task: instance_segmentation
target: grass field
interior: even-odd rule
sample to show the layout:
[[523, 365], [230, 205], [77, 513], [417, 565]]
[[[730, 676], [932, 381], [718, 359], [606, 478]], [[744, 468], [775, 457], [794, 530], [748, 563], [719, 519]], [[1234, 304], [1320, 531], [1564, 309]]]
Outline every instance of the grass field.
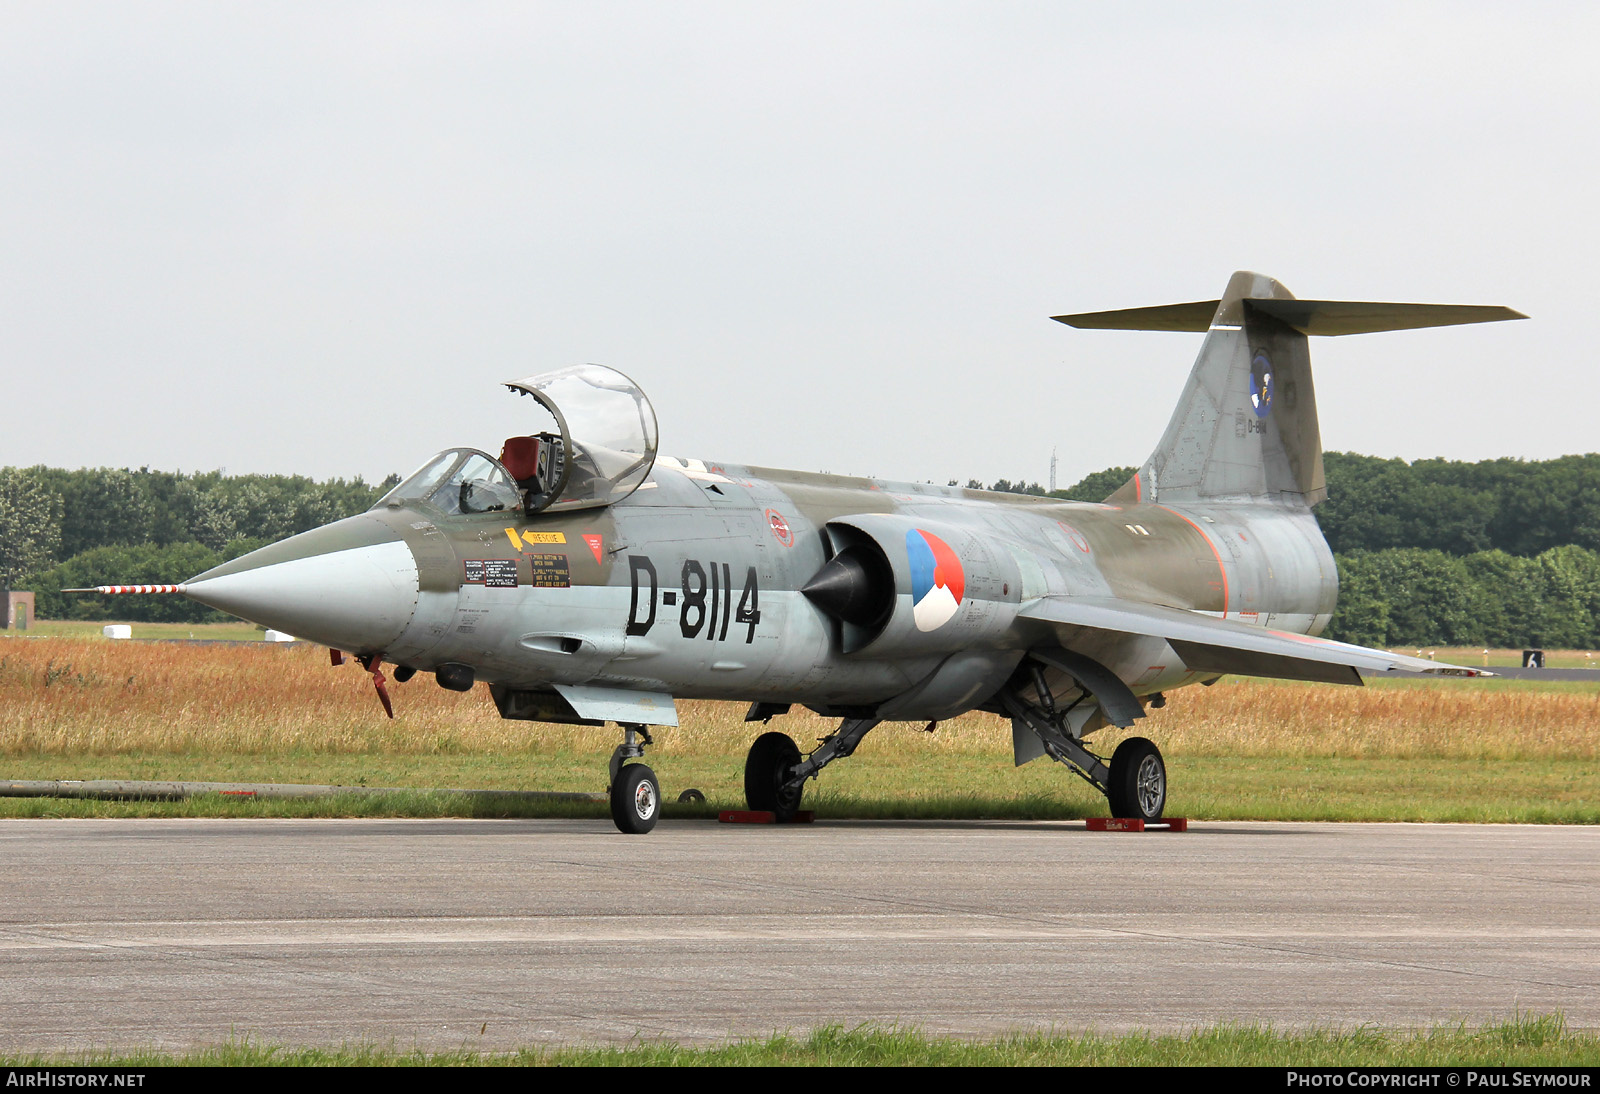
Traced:
[[[309, 782], [352, 786], [457, 787], [491, 790], [600, 790], [617, 730], [502, 721], [481, 688], [465, 696], [438, 688], [426, 676], [392, 687], [398, 718], [384, 719], [364, 673], [353, 665], [333, 669], [318, 646], [208, 646], [53, 638], [0, 642], [0, 778]], [[1230, 680], [1175, 692], [1137, 730], [1162, 746], [1172, 779], [1171, 814], [1205, 818], [1451, 820], [1600, 823], [1600, 685], [1499, 680], [1384, 681], [1362, 688]], [[806, 794], [823, 816], [1077, 817], [1103, 814], [1103, 799], [1059, 766], [1043, 761], [1013, 769], [1009, 725], [994, 715], [970, 714], [924, 733], [919, 726], [889, 725], [873, 731], [853, 758], [832, 766]], [[672, 807], [666, 815], [693, 816], [742, 805], [742, 754], [759, 729], [742, 722], [743, 706], [685, 701], [679, 730], [662, 730], [648, 757], [670, 798], [689, 786], [707, 794], [705, 808]], [[419, 794], [383, 800], [360, 794], [314, 802], [103, 803], [0, 798], [0, 815], [262, 813], [274, 815], [571, 813], [572, 808]], [[833, 725], [803, 710], [774, 722], [806, 747]], [[1100, 733], [1091, 742], [1108, 755], [1120, 734]], [[604, 817], [604, 806], [577, 811]]]
[[1416, 1030], [1332, 1029], [1281, 1031], [1266, 1027], [1222, 1025], [1174, 1035], [1135, 1034], [1118, 1036], [1029, 1033], [983, 1040], [928, 1037], [914, 1029], [824, 1026], [803, 1037], [782, 1035], [709, 1047], [688, 1047], [669, 1042], [610, 1047], [531, 1048], [509, 1053], [480, 1052], [468, 1046], [457, 1051], [430, 1054], [369, 1045], [331, 1049], [297, 1048], [242, 1041], [183, 1055], [159, 1051], [81, 1054], [72, 1056], [0, 1055], [0, 1067], [67, 1065], [134, 1068], [145, 1066], [1028, 1066], [1480, 1067], [1592, 1067], [1600, 1065], [1600, 1036], [1567, 1028], [1560, 1015], [1528, 1015], [1479, 1027], [1459, 1025]]
[[[1391, 651], [1472, 667], [1516, 667], [1522, 664], [1522, 649], [1486, 649], [1479, 647], [1439, 647], [1396, 647]], [[1600, 669], [1600, 653], [1593, 651], [1551, 649], [1546, 651], [1545, 668]]]
[[[262, 641], [264, 628], [242, 621], [202, 624], [129, 622], [133, 639]], [[117, 621], [34, 620], [27, 631], [0, 631], [0, 636], [15, 637], [82, 638], [109, 642], [114, 640], [104, 638], [103, 628]]]

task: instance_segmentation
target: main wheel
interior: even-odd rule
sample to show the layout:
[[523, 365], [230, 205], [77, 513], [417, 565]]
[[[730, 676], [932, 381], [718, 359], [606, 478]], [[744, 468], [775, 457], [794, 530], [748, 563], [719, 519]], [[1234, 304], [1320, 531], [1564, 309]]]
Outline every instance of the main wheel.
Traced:
[[1146, 738], [1136, 737], [1123, 741], [1113, 754], [1110, 764], [1110, 778], [1107, 796], [1111, 814], [1118, 818], [1134, 818], [1152, 822], [1161, 818], [1166, 801], [1167, 786], [1164, 762], [1156, 745]]
[[788, 736], [780, 732], [769, 732], [758, 737], [749, 750], [745, 768], [745, 791], [747, 803], [751, 810], [772, 812], [781, 820], [792, 819], [800, 805], [801, 789], [783, 790], [791, 769], [802, 761], [798, 745]]
[[645, 764], [627, 764], [621, 768], [610, 790], [610, 806], [614, 822], [619, 830], [628, 834], [642, 834], [653, 830], [659, 817], [661, 801], [659, 783], [651, 768]]

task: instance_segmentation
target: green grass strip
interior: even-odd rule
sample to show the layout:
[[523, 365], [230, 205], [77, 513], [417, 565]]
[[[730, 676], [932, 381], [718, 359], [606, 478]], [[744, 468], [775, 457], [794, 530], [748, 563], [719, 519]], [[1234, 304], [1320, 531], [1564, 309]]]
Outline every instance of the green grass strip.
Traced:
[[1464, 1024], [1398, 1031], [1374, 1028], [1278, 1030], [1269, 1026], [1224, 1024], [1180, 1034], [1133, 1033], [1128, 1035], [1021, 1033], [989, 1039], [930, 1037], [913, 1028], [865, 1024], [857, 1027], [823, 1026], [806, 1035], [743, 1039], [709, 1047], [690, 1047], [667, 1041], [604, 1047], [526, 1048], [509, 1052], [480, 1051], [471, 1047], [432, 1053], [365, 1044], [324, 1049], [261, 1044], [248, 1038], [183, 1054], [162, 1051], [96, 1052], [67, 1055], [0, 1054], [0, 1066], [27, 1067], [72, 1065], [129, 1068], [147, 1066], [1095, 1066], [1600, 1067], [1600, 1035], [1568, 1029], [1562, 1014], [1528, 1015], [1473, 1028]]
[[[1205, 821], [1365, 821], [1600, 824], [1600, 764], [1592, 760], [1510, 760], [1179, 756], [1169, 757], [1169, 814]], [[349, 792], [315, 799], [253, 799], [205, 794], [179, 801], [105, 801], [59, 798], [0, 798], [0, 817], [609, 817], [607, 805], [533, 799], [493, 792], [510, 774], [529, 789], [593, 791], [602, 788], [605, 769], [588, 758], [562, 755], [539, 761], [507, 761], [494, 757], [308, 757], [32, 757], [11, 760], [0, 773], [11, 778], [98, 778], [491, 787], [479, 794]], [[961, 819], [1067, 820], [1106, 815], [1105, 800], [1059, 766], [1040, 761], [1018, 770], [1002, 759], [954, 755], [923, 764], [873, 758], [838, 764], [807, 787], [803, 804], [823, 819]], [[663, 784], [665, 820], [713, 818], [719, 809], [743, 809], [742, 765], [735, 758], [663, 756], [654, 764]], [[688, 785], [702, 789], [704, 805], [679, 804], [677, 793]]]

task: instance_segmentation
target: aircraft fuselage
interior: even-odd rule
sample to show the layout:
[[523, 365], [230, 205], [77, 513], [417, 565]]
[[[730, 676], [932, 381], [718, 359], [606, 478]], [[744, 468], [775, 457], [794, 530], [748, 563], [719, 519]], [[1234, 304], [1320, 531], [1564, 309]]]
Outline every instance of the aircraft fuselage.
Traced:
[[[1003, 684], [1031, 644], [1055, 639], [1017, 619], [1019, 607], [1041, 596], [1106, 597], [1182, 608], [1284, 631], [1316, 634], [1328, 623], [1338, 587], [1334, 561], [1309, 510], [1293, 507], [1077, 503], [924, 484], [903, 484], [661, 458], [643, 488], [612, 507], [528, 516], [517, 511], [450, 515], [413, 502], [381, 507], [257, 552], [249, 565], [350, 553], [390, 569], [395, 588], [387, 611], [306, 613], [297, 597], [231, 610], [314, 641], [427, 672], [447, 664], [473, 665], [478, 680], [524, 690], [580, 684], [660, 692], [677, 697], [802, 703], [826, 710], [886, 703], [938, 674], [948, 679], [889, 712], [905, 719], [944, 717], [970, 707]], [[841, 520], [887, 540], [922, 530], [948, 545], [958, 560], [961, 587], [947, 617], [919, 626], [911, 583], [900, 574], [888, 623], [850, 649], [841, 624], [799, 591], [841, 546], [836, 534]], [[1215, 676], [1186, 669], [1158, 638], [1085, 633], [1076, 647], [1112, 669], [1141, 695]]]

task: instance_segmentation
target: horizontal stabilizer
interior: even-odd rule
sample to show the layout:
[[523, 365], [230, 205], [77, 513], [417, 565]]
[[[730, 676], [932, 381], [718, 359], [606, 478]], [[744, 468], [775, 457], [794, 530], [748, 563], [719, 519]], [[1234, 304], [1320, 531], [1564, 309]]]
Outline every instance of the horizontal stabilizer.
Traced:
[[1526, 315], [1506, 307], [1494, 306], [1302, 300], [1298, 299], [1245, 300], [1247, 307], [1265, 313], [1308, 335], [1333, 336], [1525, 319]]
[[[1507, 307], [1493, 306], [1284, 299], [1245, 299], [1245, 305], [1308, 335], [1332, 336], [1524, 319], [1528, 316]], [[1204, 332], [1211, 328], [1220, 301], [1214, 300], [1160, 306], [1054, 316], [1055, 320], [1080, 329]]]
[[[1047, 596], [1022, 609], [1020, 616], [1066, 626], [1160, 638], [1169, 642], [1188, 668], [1196, 671], [1360, 685], [1360, 672], [1414, 671], [1439, 675], [1490, 676], [1494, 673], [1299, 634], [1271, 630], [1175, 608], [1113, 599]], [[1063, 645], [1071, 648], [1066, 636], [1061, 636]]]
[[1054, 320], [1080, 329], [1203, 332], [1209, 329], [1220, 301], [1210, 300], [1177, 304], [1055, 316]]

